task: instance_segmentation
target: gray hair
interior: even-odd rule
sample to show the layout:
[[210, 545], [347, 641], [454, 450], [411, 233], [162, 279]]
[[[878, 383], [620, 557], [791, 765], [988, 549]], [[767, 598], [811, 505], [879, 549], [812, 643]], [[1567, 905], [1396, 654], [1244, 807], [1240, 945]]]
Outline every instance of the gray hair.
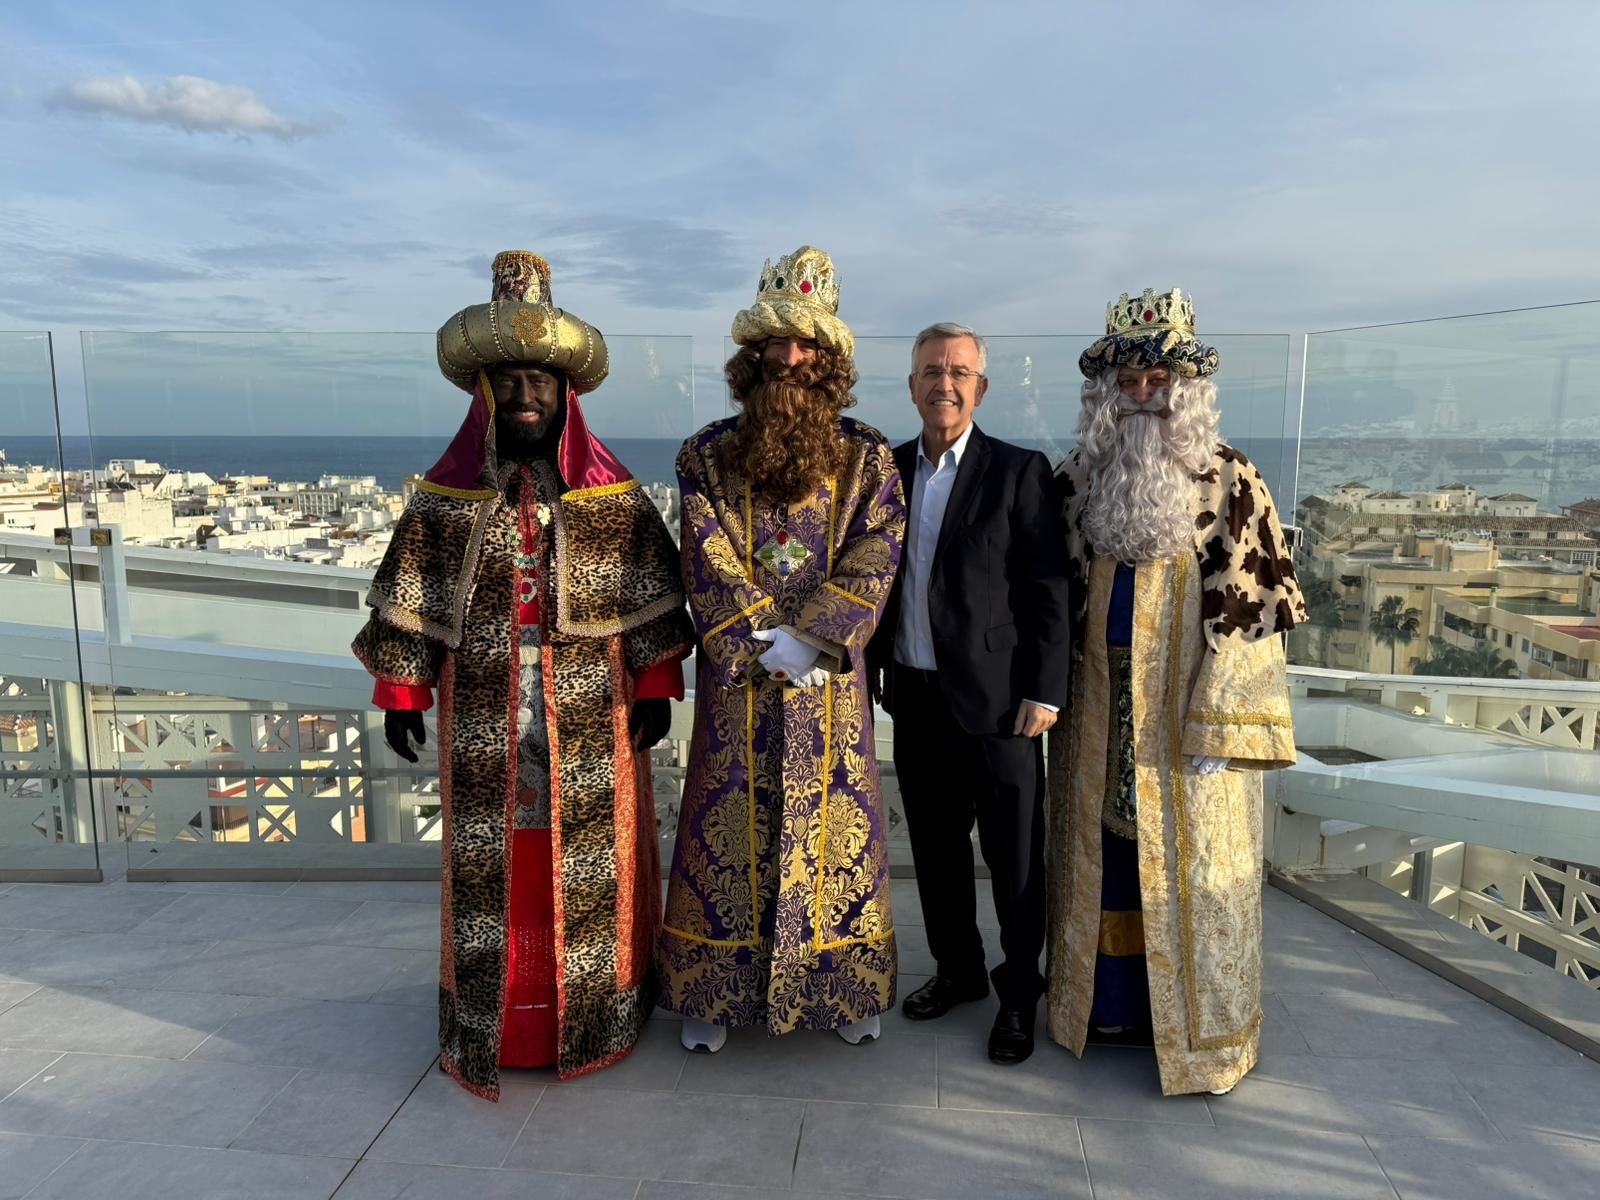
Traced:
[[1083, 531], [1096, 552], [1130, 564], [1166, 558], [1193, 544], [1198, 495], [1196, 476], [1211, 464], [1218, 443], [1216, 389], [1211, 380], [1175, 378], [1168, 390], [1169, 419], [1126, 410], [1115, 368], [1082, 384], [1079, 440], [1090, 471], [1090, 485], [1082, 516]]
[[929, 341], [937, 339], [969, 338], [976, 344], [978, 356], [978, 372], [981, 377], [986, 374], [988, 355], [987, 342], [974, 329], [954, 322], [939, 322], [925, 328], [916, 337], [912, 352], [912, 369], [915, 370], [917, 356], [922, 346]]

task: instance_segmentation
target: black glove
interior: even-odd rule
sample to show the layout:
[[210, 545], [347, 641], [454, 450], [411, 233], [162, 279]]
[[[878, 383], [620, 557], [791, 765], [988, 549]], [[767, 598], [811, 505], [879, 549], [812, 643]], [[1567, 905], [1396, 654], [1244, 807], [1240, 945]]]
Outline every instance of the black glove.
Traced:
[[869, 667], [867, 674], [869, 700], [880, 707], [892, 717], [893, 713], [893, 690], [890, 683], [892, 668], [881, 668]]
[[407, 741], [408, 734], [420, 745], [425, 744], [426, 736], [422, 712], [413, 710], [385, 710], [384, 733], [387, 744], [399, 757], [413, 763], [418, 762], [418, 757]]
[[656, 699], [638, 699], [633, 702], [629, 723], [630, 736], [634, 749], [639, 752], [647, 751], [661, 741], [669, 732], [671, 720], [670, 701], [664, 698]]

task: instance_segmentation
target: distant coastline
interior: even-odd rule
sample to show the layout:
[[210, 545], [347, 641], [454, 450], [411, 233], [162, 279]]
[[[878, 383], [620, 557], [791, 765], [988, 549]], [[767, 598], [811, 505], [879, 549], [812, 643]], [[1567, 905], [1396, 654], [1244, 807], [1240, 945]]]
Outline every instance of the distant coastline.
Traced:
[[[1409, 436], [1378, 432], [1372, 435], [1308, 436], [1297, 446], [1291, 438], [1230, 438], [1259, 467], [1284, 513], [1292, 510], [1298, 466], [1298, 495], [1320, 494], [1352, 478], [1376, 487], [1407, 491], [1464, 480], [1488, 495], [1503, 492], [1526, 492], [1550, 510], [1600, 494], [1600, 440], [1589, 438], [1527, 440], [1485, 436]], [[194, 436], [148, 435], [70, 436], [61, 439], [67, 471], [102, 467], [109, 459], [146, 459], [173, 470], [201, 471], [217, 478], [227, 474], [267, 476], [278, 482], [313, 482], [325, 475], [374, 476], [385, 491], [399, 492], [406, 477], [426, 471], [447, 448], [448, 435], [337, 437], [308, 434], [289, 436]], [[677, 438], [606, 438], [607, 442], [640, 481], [674, 484]], [[57, 442], [50, 436], [10, 436], [0, 430], [0, 447], [12, 464], [57, 465]], [[1018, 439], [1056, 461], [1074, 442], [1070, 434], [1052, 439]]]

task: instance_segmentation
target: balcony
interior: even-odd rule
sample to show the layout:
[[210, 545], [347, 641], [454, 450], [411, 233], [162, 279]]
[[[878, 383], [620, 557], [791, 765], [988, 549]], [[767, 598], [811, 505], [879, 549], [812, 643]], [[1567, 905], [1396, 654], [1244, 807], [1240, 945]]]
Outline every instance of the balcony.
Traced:
[[[928, 1028], [893, 1017], [880, 1045], [852, 1048], [827, 1035], [737, 1036], [715, 1060], [683, 1053], [665, 1013], [626, 1063], [573, 1084], [522, 1072], [492, 1113], [432, 1069], [438, 902], [436, 802], [431, 772], [394, 760], [367, 708], [368, 678], [338, 647], [361, 618], [352, 605], [366, 578], [245, 559], [218, 570], [213, 586], [270, 597], [273, 629], [254, 627], [256, 608], [205, 593], [205, 555], [179, 595], [161, 587], [163, 553], [110, 543], [75, 559], [44, 539], [12, 538], [5, 554], [91, 575], [99, 598], [142, 579], [105, 628], [0, 625], [0, 653], [62, 668], [0, 701], [55, 748], [10, 746], [6, 812], [27, 820], [2, 837], [71, 851], [75, 828], [116, 831], [98, 850], [104, 883], [0, 885], [0, 1092], [0, 1159], [47, 1196], [70, 1196], [120, 1172], [260, 1194], [346, 1197], [486, 1193], [678, 1196], [758, 1194], [968, 1196], [999, 1169], [1014, 1195], [1182, 1195], [1184, 1186], [1232, 1187], [1242, 1161], [1299, 1195], [1408, 1195], [1424, 1181], [1494, 1179], [1574, 1189], [1600, 1166], [1600, 1127], [1588, 1102], [1600, 1070], [1571, 1045], [1600, 1045], [1599, 880], [1547, 855], [1600, 861], [1593, 772], [1600, 704], [1593, 687], [1389, 676], [1295, 667], [1296, 724], [1306, 757], [1269, 792], [1266, 1018], [1262, 1064], [1228, 1098], [1160, 1098], [1148, 1051], [1097, 1045], [1079, 1062], [1048, 1042], [1018, 1071], [993, 1067], [982, 1052], [990, 1013], [979, 1005]], [[894, 899], [901, 924], [902, 994], [932, 971], [905, 843], [897, 837]], [[671, 828], [688, 715], [680, 710], [658, 779], [664, 828]], [[141, 632], [143, 616], [209, 636], [185, 641]], [[41, 581], [0, 575], [0, 605], [37, 590]], [[81, 743], [64, 736], [75, 700], [87, 710]], [[725, 1153], [729, 1123], [743, 1129], [744, 1153]], [[872, 1154], [846, 1146], [859, 1129], [872, 1130]]]
[[[829, 1034], [735, 1035], [717, 1057], [684, 1054], [664, 1013], [629, 1060], [593, 1076], [561, 1084], [544, 1072], [514, 1072], [497, 1108], [465, 1093], [433, 1068], [438, 925], [436, 884], [393, 882], [131, 883], [116, 877], [98, 885], [14, 885], [0, 895], [0, 1178], [10, 1194], [41, 1200], [105, 1194], [306, 1198], [593, 1196], [740, 1199], [760, 1196], [1115, 1197], [1220, 1195], [1350, 1197], [1586, 1195], [1600, 1165], [1600, 1120], [1593, 1103], [1600, 1066], [1275, 888], [1265, 894], [1267, 989], [1262, 1064], [1228, 1097], [1161, 1098], [1149, 1051], [1095, 1045], [1080, 1062], [1046, 1039], [1022, 1068], [999, 1068], [986, 1060], [987, 1005], [968, 1005], [931, 1026], [888, 1017], [881, 1042], [852, 1048]], [[913, 880], [894, 880], [904, 993], [931, 970]]]
[[[930, 1027], [889, 1018], [880, 1044], [851, 1048], [831, 1036], [736, 1037], [718, 1058], [683, 1055], [664, 1016], [626, 1063], [572, 1084], [525, 1072], [491, 1110], [433, 1070], [439, 828], [435, 765], [395, 760], [369, 707], [370, 681], [348, 653], [370, 571], [291, 560], [296, 536], [328, 559], [343, 535], [314, 528], [236, 553], [177, 548], [83, 500], [72, 469], [160, 456], [170, 469], [248, 472], [249, 462], [183, 461], [196, 442], [130, 442], [154, 424], [147, 396], [166, 396], [165, 421], [219, 391], [264, 429], [315, 428], [342, 452], [375, 430], [371, 410], [344, 402], [381, 373], [385, 394], [418, 397], [361, 461], [320, 464], [315, 474], [376, 475], [392, 495], [441, 435], [427, 340], [394, 335], [361, 364], [324, 353], [315, 338], [87, 335], [82, 413], [42, 383], [0, 421], [55, 444], [55, 408], [93, 433], [90, 462], [66, 461], [10, 510], [0, 489], [0, 1196], [713, 1196], [1368, 1196], [1589, 1194], [1599, 1169], [1600, 873], [1599, 689], [1594, 680], [1423, 677], [1292, 666], [1301, 764], [1267, 781], [1267, 975], [1262, 1064], [1229, 1097], [1160, 1099], [1148, 1051], [1097, 1045], [1080, 1063], [1046, 1041], [1023, 1068], [992, 1068], [982, 1051], [990, 1010], [974, 1005]], [[1539, 393], [1518, 406], [1518, 428], [1453, 439], [1388, 427], [1395, 393], [1457, 371], [1463, 347], [1485, 379], [1532, 389], [1549, 354], [1593, 358], [1586, 327], [1540, 315], [1536, 350], [1519, 350], [1520, 325], [1225, 338], [1224, 433], [1261, 465], [1286, 512], [1361, 472], [1386, 490], [1447, 484], [1462, 461], [1539, 424]], [[718, 354], [673, 338], [614, 339], [615, 408], [590, 414], [606, 438], [634, 438], [643, 474], [666, 480], [674, 438], [722, 410], [695, 404], [695, 381]], [[985, 428], [1056, 455], [1070, 443], [1075, 360], [1086, 338], [995, 338]], [[1519, 468], [1527, 447], [1502, 452], [1496, 490], [1528, 492], [1544, 507], [1600, 491], [1585, 446], [1600, 429], [1566, 389], [1577, 365], [1547, 380], [1561, 467]], [[932, 970], [891, 768], [886, 771], [904, 993]], [[861, 339], [861, 417], [905, 438], [904, 339]], [[657, 757], [658, 811], [670, 838], [689, 729], [683, 706]], [[1342, 577], [1338, 662], [1367, 646], [1366, 574]], [[1310, 574], [1330, 575], [1313, 538], [1301, 548]], [[265, 436], [246, 449], [279, 455], [293, 439]]]

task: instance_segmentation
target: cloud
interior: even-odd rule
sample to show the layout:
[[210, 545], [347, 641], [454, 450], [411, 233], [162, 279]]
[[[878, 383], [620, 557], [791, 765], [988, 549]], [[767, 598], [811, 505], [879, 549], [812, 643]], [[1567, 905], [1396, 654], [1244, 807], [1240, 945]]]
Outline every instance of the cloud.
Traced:
[[1083, 232], [1087, 223], [1075, 212], [1064, 204], [1001, 202], [980, 201], [947, 209], [942, 215], [947, 225], [964, 235], [983, 237], [1063, 238]]
[[305, 240], [264, 241], [212, 246], [197, 252], [206, 260], [233, 275], [255, 271], [313, 271], [336, 263], [359, 262], [373, 263], [390, 261], [404, 257], [428, 256], [437, 253], [437, 247], [421, 242], [397, 239], [389, 241], [345, 241], [335, 244]]
[[178, 145], [169, 145], [160, 153], [115, 153], [115, 161], [120, 168], [145, 174], [172, 176], [200, 185], [282, 197], [289, 194], [321, 194], [331, 190], [324, 178], [314, 171], [289, 164], [266, 161], [259, 153], [205, 150], [194, 153], [180, 151]]
[[556, 288], [563, 278], [605, 284], [644, 308], [700, 308], [722, 291], [735, 287], [754, 272], [750, 256], [738, 238], [727, 230], [693, 225], [671, 218], [609, 214], [553, 222], [545, 227], [543, 237], [557, 245], [548, 252], [557, 269]]
[[50, 106], [58, 110], [94, 114], [168, 126], [190, 133], [264, 134], [291, 142], [316, 131], [313, 125], [291, 119], [273, 111], [251, 88], [181, 74], [149, 83], [130, 75], [83, 79], [60, 88], [47, 99]]

